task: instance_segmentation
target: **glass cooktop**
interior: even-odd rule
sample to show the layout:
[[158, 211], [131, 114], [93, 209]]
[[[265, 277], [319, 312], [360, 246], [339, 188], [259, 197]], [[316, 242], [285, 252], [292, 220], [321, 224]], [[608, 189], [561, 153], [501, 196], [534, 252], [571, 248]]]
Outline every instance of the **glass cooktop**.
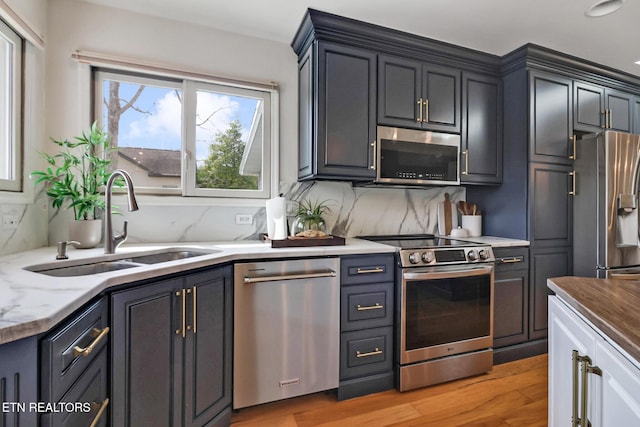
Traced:
[[482, 244], [446, 237], [436, 236], [432, 234], [418, 234], [414, 235], [390, 235], [360, 236], [359, 238], [385, 244], [403, 249], [443, 248], [450, 247], [457, 247], [478, 246]]

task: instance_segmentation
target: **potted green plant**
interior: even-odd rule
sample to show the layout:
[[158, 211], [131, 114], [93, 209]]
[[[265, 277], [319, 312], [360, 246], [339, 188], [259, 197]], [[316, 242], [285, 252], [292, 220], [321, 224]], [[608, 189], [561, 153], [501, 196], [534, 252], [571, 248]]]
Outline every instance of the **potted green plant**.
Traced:
[[110, 147], [108, 135], [94, 121], [88, 133], [83, 131], [81, 136], [76, 136], [71, 141], [67, 139], [57, 140], [51, 137], [51, 141], [59, 147], [59, 152], [52, 155], [45, 153], [40, 153], [48, 165], [45, 171], [35, 171], [31, 174], [35, 179], [35, 185], [44, 182], [47, 194], [52, 200], [52, 206], [58, 209], [63, 208], [72, 209], [75, 221], [69, 225], [69, 240], [80, 242], [75, 246], [82, 247], [95, 247], [101, 240], [101, 220], [97, 219], [97, 210], [104, 210], [105, 200], [100, 190], [106, 183], [110, 175], [109, 166], [111, 162], [109, 153], [116, 149]]
[[327, 236], [327, 227], [323, 216], [330, 211], [326, 201], [320, 201], [312, 202], [307, 199], [300, 201], [296, 214], [296, 217], [291, 228], [292, 228], [292, 235], [299, 237], [313, 237], [315, 238]]

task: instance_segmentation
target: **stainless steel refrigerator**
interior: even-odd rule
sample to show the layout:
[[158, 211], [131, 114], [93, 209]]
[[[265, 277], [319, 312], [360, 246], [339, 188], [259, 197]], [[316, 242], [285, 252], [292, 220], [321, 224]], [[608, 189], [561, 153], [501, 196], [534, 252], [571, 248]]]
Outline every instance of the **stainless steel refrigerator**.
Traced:
[[577, 141], [575, 165], [575, 191], [573, 211], [573, 232], [574, 275], [578, 276], [640, 280], [640, 258], [638, 217], [638, 187], [640, 156], [640, 135], [609, 131], [603, 132], [588, 135]]

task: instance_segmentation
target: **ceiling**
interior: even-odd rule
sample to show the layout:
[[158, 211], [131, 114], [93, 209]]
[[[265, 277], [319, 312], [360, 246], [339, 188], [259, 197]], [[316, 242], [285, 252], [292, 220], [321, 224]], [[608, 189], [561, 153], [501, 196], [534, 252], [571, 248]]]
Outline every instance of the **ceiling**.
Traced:
[[625, 0], [621, 9], [609, 15], [596, 18], [587, 17], [584, 12], [597, 0], [353, 0], [238, 0], [232, 1], [210, 0], [81, 0], [91, 3], [208, 26], [219, 29], [286, 43], [290, 43], [308, 7], [412, 33], [501, 56], [529, 42], [582, 58], [640, 76], [640, 66], [633, 63], [640, 59], [640, 25], [636, 22], [640, 16], [640, 1]]

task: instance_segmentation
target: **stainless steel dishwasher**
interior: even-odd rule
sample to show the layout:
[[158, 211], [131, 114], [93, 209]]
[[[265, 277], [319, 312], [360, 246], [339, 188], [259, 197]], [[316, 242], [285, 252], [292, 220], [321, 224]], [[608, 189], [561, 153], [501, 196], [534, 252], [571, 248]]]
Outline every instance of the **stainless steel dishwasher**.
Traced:
[[340, 265], [338, 258], [318, 258], [314, 259], [242, 263], [236, 264], [234, 274], [234, 350], [233, 405], [235, 409], [310, 393], [336, 388], [339, 382], [339, 310], [340, 302], [338, 270]]

